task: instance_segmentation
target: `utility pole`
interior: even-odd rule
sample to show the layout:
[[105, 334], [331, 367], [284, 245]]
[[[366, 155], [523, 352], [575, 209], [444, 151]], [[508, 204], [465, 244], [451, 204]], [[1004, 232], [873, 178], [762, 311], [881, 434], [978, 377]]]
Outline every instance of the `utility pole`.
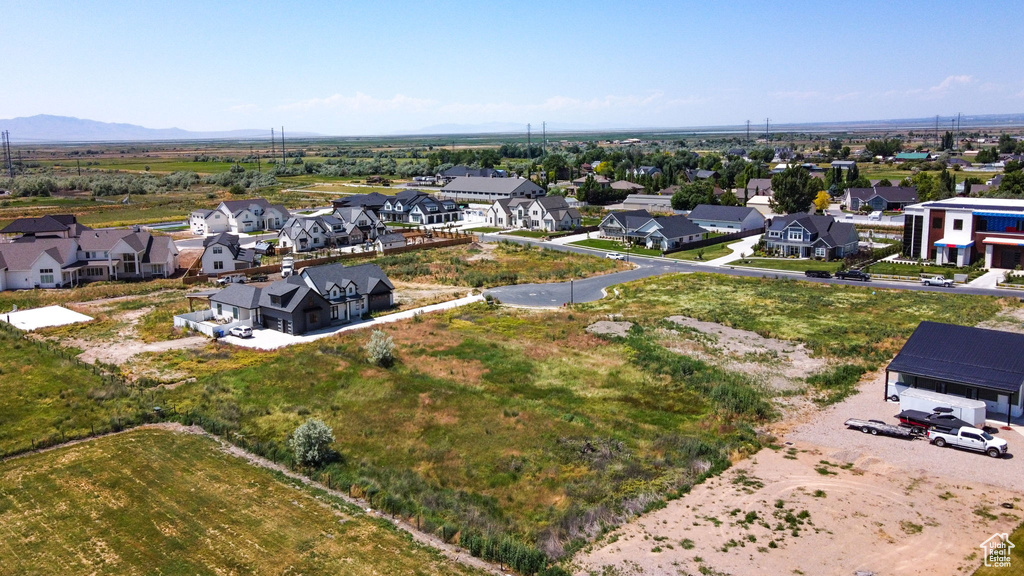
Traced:
[[936, 115], [935, 120], [935, 138], [937, 143], [940, 142], [938, 132], [939, 115]]
[[770, 132], [769, 125], [770, 119], [766, 117], [766, 142], [770, 142]]
[[746, 122], [746, 141], [750, 143], [750, 121], [749, 118]]
[[287, 164], [285, 148], [285, 135], [283, 126], [281, 127], [282, 145], [282, 163], [286, 166]]
[[542, 124], [542, 155], [546, 155], [546, 120]]
[[274, 130], [274, 128], [271, 128], [272, 144], [272, 157], [276, 157], [276, 138]]
[[13, 163], [10, 148], [10, 138], [9, 131], [0, 132], [0, 143], [3, 147], [3, 151], [5, 155], [9, 176], [12, 180], [14, 178]]
[[78, 176], [80, 177], [81, 175], [80, 160], [78, 159], [76, 159], [77, 168]]
[[958, 113], [956, 123], [956, 138], [954, 144], [954, 149], [959, 151], [960, 129], [961, 115], [962, 114]]
[[528, 129], [528, 145], [527, 147], [528, 159], [532, 159], [531, 142], [531, 124], [528, 123], [527, 127]]

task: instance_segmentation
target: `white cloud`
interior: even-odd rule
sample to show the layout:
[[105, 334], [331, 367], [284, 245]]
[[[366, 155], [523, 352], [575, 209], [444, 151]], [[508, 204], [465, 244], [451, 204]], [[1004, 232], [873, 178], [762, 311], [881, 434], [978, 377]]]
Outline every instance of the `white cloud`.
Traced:
[[973, 77], [969, 75], [951, 75], [944, 79], [942, 82], [935, 86], [928, 88], [928, 91], [934, 93], [943, 93], [955, 86], [973, 83]]

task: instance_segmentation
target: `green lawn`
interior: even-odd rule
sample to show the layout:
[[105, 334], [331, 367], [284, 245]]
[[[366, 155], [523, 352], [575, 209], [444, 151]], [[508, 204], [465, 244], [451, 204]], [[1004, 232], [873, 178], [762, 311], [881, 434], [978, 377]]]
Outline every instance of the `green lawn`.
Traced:
[[740, 266], [762, 268], [786, 271], [803, 272], [809, 270], [819, 270], [828, 271], [833, 273], [839, 270], [843, 262], [838, 261], [828, 262], [815, 260], [803, 259], [765, 258], [748, 258], [728, 263], [731, 266]]
[[504, 230], [503, 228], [491, 227], [480, 227], [476, 228], [469, 229], [469, 232], [476, 233], [486, 234], [500, 232]]
[[941, 275], [952, 280], [955, 274], [968, 274], [969, 279], [971, 280], [984, 274], [985, 270], [962, 268], [953, 268], [931, 265], [919, 265], [903, 264], [891, 262], [877, 262], [869, 267], [868, 271], [875, 274], [882, 274], [902, 276], [918, 276], [921, 274], [930, 274]]
[[515, 230], [510, 232], [506, 233], [506, 235], [511, 236], [523, 237], [528, 238], [544, 238], [549, 236], [553, 233], [547, 231], [541, 230]]
[[718, 258], [730, 255], [734, 252], [728, 247], [731, 243], [720, 243], [700, 248], [671, 253], [665, 256], [670, 258], [687, 260], [708, 261]]
[[601, 239], [588, 239], [569, 243], [573, 245], [608, 251], [651, 256], [661, 256], [661, 250], [653, 250], [636, 246], [628, 248], [621, 243], [617, 241]]
[[1010, 542], [1014, 544], [1014, 548], [1010, 552], [1010, 566], [997, 567], [993, 566], [985, 567], [983, 558], [981, 564], [972, 576], [1008, 576], [1021, 574], [1021, 567], [1024, 566], [1024, 522], [1010, 534], [1009, 538]]
[[160, 430], [138, 430], [1, 463], [0, 471], [0, 552], [6, 574], [156, 574], [190, 576], [196, 574], [479, 574], [416, 543], [385, 521], [374, 519], [331, 496], [252, 465], [219, 449], [214, 440]]

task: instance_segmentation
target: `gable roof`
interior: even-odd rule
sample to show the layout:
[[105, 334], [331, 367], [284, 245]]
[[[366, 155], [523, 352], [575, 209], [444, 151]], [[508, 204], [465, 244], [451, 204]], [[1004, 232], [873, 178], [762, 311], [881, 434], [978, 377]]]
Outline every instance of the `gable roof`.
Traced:
[[925, 152], [900, 152], [895, 155], [895, 159], [908, 160], [924, 160], [929, 157], [929, 153]]
[[260, 288], [244, 284], [232, 284], [210, 297], [210, 301], [247, 309], [254, 309], [258, 307], [260, 298], [261, 290]]
[[862, 201], [868, 201], [876, 196], [883, 198], [886, 202], [903, 203], [917, 202], [917, 192], [916, 187], [906, 187], [888, 186], [882, 187], [876, 186], [871, 188], [849, 188], [848, 193], [851, 198], [856, 198]]
[[370, 294], [393, 290], [394, 286], [380, 267], [375, 264], [363, 264], [352, 266], [345, 266], [340, 263], [318, 266], [304, 267], [300, 273], [301, 277], [312, 282], [320, 294], [328, 293], [330, 284], [343, 284], [348, 281], [353, 282], [360, 294]]
[[72, 236], [77, 235], [76, 232], [80, 230], [90, 229], [78, 224], [74, 215], [58, 214], [56, 215], [45, 215], [40, 217], [18, 218], [0, 230], [0, 234], [34, 234], [58, 232], [72, 232]]
[[403, 244], [407, 241], [405, 237], [402, 233], [396, 232], [392, 232], [390, 233], [382, 234], [377, 236], [376, 241], [381, 243], [382, 245], [394, 242], [402, 242]]
[[530, 180], [522, 178], [491, 178], [469, 177], [457, 177], [443, 187], [441, 191], [456, 192], [471, 192], [493, 194], [512, 194], [522, 189], [529, 193], [543, 192], [542, 188]]
[[490, 168], [473, 168], [462, 165], [456, 165], [441, 172], [440, 175], [445, 178], [466, 177], [482, 177], [486, 178], [495, 177], [504, 177], [504, 171]]
[[609, 213], [606, 218], [611, 218], [616, 221], [619, 225], [625, 228], [629, 228], [629, 224], [634, 224], [634, 228], [643, 225], [653, 217], [647, 210], [641, 209], [626, 211], [614, 211]]
[[385, 195], [378, 192], [373, 192], [365, 194], [355, 194], [335, 199], [331, 202], [336, 208], [347, 207], [364, 207], [373, 210], [379, 210], [391, 196]]
[[920, 324], [888, 367], [892, 371], [952, 382], [978, 386], [1010, 393], [1019, 391], [1024, 380], [1024, 354], [1019, 353], [1024, 347], [1024, 335], [995, 330], [924, 321]]
[[[322, 296], [315, 290], [302, 283], [291, 281], [294, 276], [286, 280], [276, 281], [260, 290], [259, 307], [280, 310], [288, 312], [294, 312], [308, 296], [312, 295], [323, 303], [327, 303]], [[276, 296], [280, 298], [280, 304], [274, 304], [271, 299]]]
[[238, 247], [240, 242], [238, 237], [239, 236], [225, 232], [205, 237], [203, 243], [204, 248], [217, 244]]
[[771, 223], [770, 230], [782, 230], [794, 223], [798, 224], [812, 233], [818, 235], [816, 242], [821, 242], [833, 247], [847, 244], [851, 238], [858, 237], [854, 224], [836, 221], [833, 217], [825, 215], [813, 215], [805, 213], [798, 213], [777, 217]]
[[74, 239], [64, 238], [31, 238], [23, 240], [18, 240], [14, 242], [0, 244], [0, 255], [3, 259], [7, 269], [12, 270], [29, 270], [42, 253], [46, 253], [57, 261], [62, 268], [68, 267], [78, 262], [77, 252], [78, 244]]
[[610, 186], [612, 189], [619, 190], [639, 191], [644, 189], [644, 186], [641, 184], [631, 182], [624, 180], [617, 180], [619, 181], [612, 182]]
[[729, 222], [742, 222], [752, 213], [760, 214], [754, 208], [735, 206], [712, 205], [706, 204], [698, 204], [687, 216], [692, 220], [707, 220]]
[[762, 195], [770, 195], [765, 192], [772, 190], [772, 183], [770, 178], [753, 178], [747, 181], [745, 188], [746, 191], [755, 191]]
[[707, 233], [707, 231], [694, 223], [685, 216], [679, 215], [667, 216], [652, 218], [660, 227], [656, 232], [667, 238], [676, 238]]

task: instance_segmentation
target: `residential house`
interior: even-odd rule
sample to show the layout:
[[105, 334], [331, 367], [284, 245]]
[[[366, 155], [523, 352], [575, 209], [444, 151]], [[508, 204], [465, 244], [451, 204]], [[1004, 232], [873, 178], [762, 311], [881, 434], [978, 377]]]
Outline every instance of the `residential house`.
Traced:
[[191, 213], [189, 222], [191, 231], [197, 235], [209, 235], [224, 232], [235, 234], [267, 230], [279, 230], [291, 215], [282, 205], [271, 204], [264, 198], [251, 198], [253, 199], [223, 201], [215, 210], [196, 210]]
[[872, 211], [902, 210], [907, 206], [917, 202], [917, 192], [916, 187], [874, 186], [870, 188], [848, 188], [841, 201], [851, 210], [857, 211], [869, 207]]
[[462, 211], [452, 199], [438, 199], [421, 191], [413, 190], [407, 190], [398, 193], [393, 197], [387, 200], [378, 212], [380, 219], [385, 222], [398, 222], [420, 224], [433, 224], [457, 222], [463, 219]]
[[288, 248], [295, 252], [302, 252], [352, 244], [359, 244], [363, 242], [363, 235], [360, 229], [352, 223], [348, 223], [333, 215], [322, 215], [318, 216], [294, 216], [288, 219], [278, 234], [278, 245], [282, 248]]
[[289, 278], [288, 282], [301, 283], [311, 288], [328, 301], [330, 308], [329, 316], [332, 322], [347, 322], [360, 318], [365, 314], [390, 308], [394, 305], [394, 286], [380, 267], [375, 264], [362, 264], [348, 267], [338, 263], [304, 268], [297, 275]]
[[[346, 226], [346, 232], [349, 236], [349, 244], [357, 244], [361, 242], [369, 242], [375, 239], [379, 235], [389, 232], [387, 227], [373, 210], [365, 207], [355, 206], [349, 206], [334, 209], [333, 216], [352, 226]], [[358, 228], [358, 235], [352, 227]], [[356, 237], [361, 236], [361, 240]]]
[[902, 389], [916, 388], [953, 396], [984, 401], [988, 413], [993, 416], [1020, 417], [1024, 414], [1023, 394], [1024, 374], [1024, 335], [1005, 331], [925, 321], [920, 323], [900, 351], [886, 369], [886, 398]]
[[754, 208], [766, 218], [774, 215], [774, 211], [771, 205], [772, 196], [758, 195], [760, 196], [753, 196], [748, 199], [745, 204], [748, 207]]
[[583, 176], [572, 180], [572, 188], [578, 190], [586, 182], [588, 178], [591, 178], [600, 189], [608, 189], [612, 187], [612, 180], [604, 176], [591, 174], [593, 175]]
[[843, 170], [848, 170], [856, 167], [856, 161], [848, 160], [836, 160], [831, 163], [831, 168], [839, 168]]
[[308, 286], [297, 276], [292, 276], [287, 279], [274, 282], [260, 289], [259, 310], [260, 326], [288, 334], [299, 335], [330, 326], [331, 322], [332, 306], [317, 290]]
[[365, 194], [355, 194], [346, 196], [332, 200], [332, 204], [334, 209], [356, 207], [366, 209], [377, 214], [386, 202], [393, 197], [376, 192], [372, 192]]
[[82, 232], [91, 229], [78, 223], [74, 215], [64, 214], [56, 214], [38, 217], [18, 218], [0, 230], [0, 237], [9, 241], [15, 238], [31, 237], [36, 238], [78, 238]]
[[946, 162], [947, 166], [951, 167], [958, 166], [964, 168], [972, 166], [972, 163], [962, 158], [956, 157], [949, 157]]
[[208, 275], [217, 275], [258, 266], [260, 261], [260, 256], [254, 248], [241, 248], [238, 236], [226, 233], [221, 233], [207, 237], [204, 241], [204, 251], [200, 260], [202, 274]]
[[750, 178], [744, 188], [744, 197], [748, 199], [757, 196], [773, 196], [772, 183], [770, 178]]
[[639, 194], [644, 193], [645, 188], [642, 184], [631, 182], [624, 180], [620, 180], [611, 183], [609, 187], [614, 190], [625, 192], [628, 194]]
[[699, 204], [687, 216], [690, 221], [704, 229], [711, 231], [727, 233], [744, 232], [754, 230], [763, 230], [765, 223], [764, 215], [751, 207], [730, 206]]
[[580, 227], [582, 219], [580, 213], [575, 207], [570, 206], [564, 197], [556, 196], [547, 196], [535, 199], [519, 198], [498, 200], [488, 208], [486, 214], [487, 221], [490, 225], [503, 228], [521, 228], [550, 231], [571, 230]]
[[653, 178], [655, 176], [662, 173], [662, 171], [660, 168], [653, 166], [640, 166], [630, 170], [630, 173], [635, 177], [648, 176]]
[[692, 183], [702, 180], [712, 179], [716, 180], [721, 176], [718, 172], [713, 170], [697, 169], [684, 171], [688, 181]]
[[769, 225], [765, 238], [767, 250], [779, 252], [784, 256], [795, 256], [801, 258], [821, 258], [827, 260], [839, 259], [858, 252], [859, 235], [853, 223], [838, 222], [830, 216], [799, 213], [774, 218]]
[[147, 232], [121, 229], [109, 230], [97, 230], [85, 229], [78, 238], [24, 236], [0, 245], [0, 290], [69, 287], [88, 281], [168, 277], [176, 271], [178, 264], [178, 252], [169, 236], [154, 236]]
[[259, 306], [261, 289], [252, 285], [242, 284], [231, 284], [209, 297], [210, 306], [214, 319], [227, 323], [239, 323], [250, 327], [262, 325]]
[[743, 148], [739, 147], [735, 147], [727, 150], [726, 155], [729, 156], [736, 156], [744, 158], [747, 156], [747, 150]]
[[603, 238], [607, 238], [622, 241], [626, 240], [630, 232], [634, 231], [638, 228], [652, 219], [651, 213], [643, 209], [623, 211], [614, 211], [607, 214], [599, 225], [599, 235]]
[[466, 177], [487, 178], [502, 178], [506, 177], [506, 171], [490, 168], [473, 168], [462, 165], [457, 165], [451, 167], [436, 174], [436, 180], [444, 182], [449, 182], [456, 178]]
[[952, 198], [910, 205], [905, 208], [903, 247], [903, 256], [915, 259], [933, 260], [939, 265], [949, 263], [964, 267], [984, 258], [984, 268], [1001, 268], [1012, 269], [1024, 263], [1024, 199], [970, 198]]
[[492, 178], [470, 177], [463, 176], [455, 178], [441, 189], [438, 195], [443, 198], [450, 198], [458, 202], [493, 202], [501, 199], [516, 198], [534, 198], [546, 195], [545, 190], [530, 180], [522, 178]]
[[405, 247], [407, 244], [407, 239], [403, 234], [396, 232], [382, 234], [377, 236], [373, 243], [375, 250], [379, 252], [389, 249]]
[[641, 243], [649, 249], [659, 250], [663, 252], [676, 249], [686, 244], [702, 240], [707, 237], [708, 231], [690, 221], [687, 217], [681, 215], [654, 217], [628, 235], [634, 238], [642, 238]]

